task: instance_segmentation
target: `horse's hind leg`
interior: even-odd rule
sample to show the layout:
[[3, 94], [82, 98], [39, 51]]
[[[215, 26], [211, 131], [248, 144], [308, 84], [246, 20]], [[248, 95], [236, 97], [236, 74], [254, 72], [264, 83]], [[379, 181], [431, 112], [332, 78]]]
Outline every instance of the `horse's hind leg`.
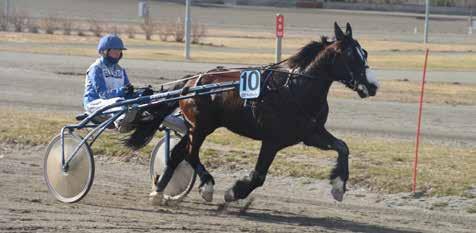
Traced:
[[213, 199], [214, 187], [215, 182], [212, 176], [205, 168], [201, 162], [199, 156], [199, 152], [200, 148], [204, 141], [206, 137], [207, 133], [202, 133], [205, 131], [197, 130], [192, 130], [197, 133], [191, 133], [190, 140], [190, 152], [185, 159], [186, 159], [195, 170], [201, 181], [199, 188], [199, 192], [203, 199], [210, 203]]
[[309, 137], [304, 140], [304, 143], [309, 146], [313, 146], [323, 150], [333, 150], [337, 151], [338, 155], [337, 162], [331, 173], [330, 177], [332, 188], [331, 193], [334, 199], [338, 201], [342, 201], [344, 194], [346, 190], [346, 184], [349, 177], [349, 173], [348, 162], [349, 151], [348, 147], [345, 142], [335, 137], [324, 128], [309, 136]]
[[269, 168], [273, 161], [276, 155], [280, 148], [275, 143], [269, 142], [262, 142], [262, 144], [256, 165], [254, 170], [249, 175], [242, 178], [236, 181], [233, 187], [226, 191], [224, 198], [226, 202], [236, 201], [236, 200], [245, 198], [255, 189], [263, 185]]
[[150, 196], [152, 203], [158, 205], [162, 202], [162, 193], [171, 179], [174, 173], [175, 168], [181, 163], [186, 156], [187, 151], [187, 147], [189, 143], [189, 138], [186, 136], [179, 141], [179, 143], [172, 149], [170, 158], [167, 162], [166, 166], [162, 175], [157, 179], [156, 184], [156, 190], [151, 193]]

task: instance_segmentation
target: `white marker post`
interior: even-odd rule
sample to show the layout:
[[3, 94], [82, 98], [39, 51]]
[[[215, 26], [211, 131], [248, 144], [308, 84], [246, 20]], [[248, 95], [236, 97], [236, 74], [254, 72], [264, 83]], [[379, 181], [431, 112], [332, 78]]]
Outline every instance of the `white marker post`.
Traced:
[[284, 16], [280, 14], [277, 14], [276, 17], [276, 49], [275, 62], [277, 63], [281, 61], [282, 42], [282, 39], [284, 35]]
[[190, 49], [191, 25], [191, 0], [186, 0], [186, 5], [185, 10], [186, 8], [185, 17], [185, 26], [184, 24], [185, 32], [185, 41], [184, 56], [186, 61], [190, 60]]
[[5, 0], [4, 12], [4, 16], [6, 17], [7, 22], [9, 22], [10, 10], [10, 0]]
[[430, 1], [428, 0], [426, 0], [425, 12], [425, 16], [424, 33], [424, 43], [427, 44], [428, 42], [429, 24], [430, 5]]
[[147, 2], [143, 0], [140, 0], [138, 4], [138, 16], [141, 17], [145, 17], [147, 14], [146, 10], [147, 8]]

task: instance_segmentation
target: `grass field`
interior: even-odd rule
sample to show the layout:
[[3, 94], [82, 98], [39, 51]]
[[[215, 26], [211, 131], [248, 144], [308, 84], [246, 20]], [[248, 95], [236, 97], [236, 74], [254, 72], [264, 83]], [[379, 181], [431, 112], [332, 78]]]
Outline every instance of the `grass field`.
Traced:
[[[373, 40], [364, 38], [360, 42], [369, 53], [369, 62], [372, 67], [382, 69], [421, 69], [426, 47], [430, 48], [429, 68], [433, 70], [476, 70], [476, 45], [470, 44], [430, 44], [426, 46], [422, 44], [409, 42]], [[274, 39], [268, 37], [256, 38], [216, 37], [204, 38], [202, 45], [192, 45], [192, 61], [205, 62], [250, 64], [265, 64], [274, 62], [274, 49], [275, 43]], [[98, 38], [94, 37], [87, 37], [39, 34], [0, 32], [0, 51], [9, 51], [89, 56], [96, 56], [95, 50]], [[130, 39], [124, 38], [126, 44], [130, 49], [124, 53], [127, 58], [169, 60], [179, 61], [183, 60], [183, 44], [175, 42], [164, 42], [157, 40], [147, 41], [143, 39]], [[285, 38], [283, 42], [284, 58], [290, 56], [307, 43], [318, 38]]]
[[[428, 82], [425, 86], [425, 91], [424, 102], [429, 103], [438, 104], [461, 105], [476, 105], [476, 85], [454, 83], [432, 82]], [[420, 93], [420, 82], [400, 80], [385, 80], [380, 82], [381, 84], [381, 88], [377, 94], [377, 98], [370, 98], [369, 101], [388, 101], [404, 103], [414, 103], [418, 102]], [[340, 98], [349, 98], [358, 99], [359, 97], [355, 95], [356, 94], [342, 85], [334, 84], [331, 89], [330, 96]]]
[[[364, 138], [343, 135], [351, 150], [350, 163], [351, 176], [349, 186], [367, 187], [371, 190], [386, 193], [406, 192], [410, 191], [414, 145], [412, 141], [368, 137]], [[431, 195], [464, 195], [464, 191], [471, 186], [476, 178], [476, 148], [461, 148], [427, 144], [421, 146], [419, 169], [419, 190], [427, 191]], [[0, 127], [0, 143], [17, 143], [29, 145], [46, 145], [53, 136], [57, 134], [63, 125], [73, 122], [73, 115], [55, 112], [27, 111], [3, 108], [0, 112], [0, 116], [3, 121]], [[204, 164], [210, 168], [239, 169], [253, 169], [261, 143], [234, 134], [224, 129], [219, 129], [208, 138], [201, 150], [201, 157]], [[326, 179], [336, 159], [336, 152], [326, 152], [299, 144], [279, 152], [278, 156], [271, 168], [270, 173], [279, 176], [290, 176]], [[120, 156], [136, 154], [147, 158], [152, 148], [152, 143], [138, 153], [132, 152], [120, 144], [120, 139], [126, 135], [109, 132], [101, 136], [93, 147], [94, 154], [104, 154], [110, 156]], [[44, 152], [38, 150], [38, 156], [42, 156]]]

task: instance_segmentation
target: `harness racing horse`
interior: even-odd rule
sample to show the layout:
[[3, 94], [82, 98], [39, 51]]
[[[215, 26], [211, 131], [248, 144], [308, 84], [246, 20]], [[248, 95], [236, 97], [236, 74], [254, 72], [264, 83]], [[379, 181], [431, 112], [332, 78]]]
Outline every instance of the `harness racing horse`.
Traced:
[[[345, 34], [335, 22], [335, 41], [330, 41], [322, 36], [321, 41], [309, 43], [284, 63], [274, 65], [264, 70], [262, 83], [263, 89], [259, 98], [248, 103], [241, 99], [237, 90], [179, 100], [176, 104], [180, 108], [189, 128], [188, 132], [174, 148], [164, 172], [157, 180], [157, 190], [151, 193], [152, 200], [160, 201], [162, 193], [173, 174], [174, 170], [183, 159], [187, 160], [196, 171], [201, 181], [199, 192], [206, 201], [212, 201], [214, 179], [200, 161], [199, 150], [206, 137], [220, 127], [225, 127], [233, 132], [262, 142], [257, 162], [253, 171], [247, 176], [236, 181], [233, 187], [226, 191], [224, 200], [228, 202], [246, 198], [255, 189], [263, 185], [270, 166], [279, 150], [303, 142], [306, 146], [311, 146], [324, 150], [334, 150], [338, 153], [337, 162], [330, 175], [331, 191], [333, 198], [342, 202], [346, 187], [346, 183], [349, 177], [348, 159], [349, 149], [344, 141], [333, 136], [325, 127], [329, 110], [327, 96], [332, 83], [337, 80], [358, 93], [361, 98], [375, 95], [380, 85], [367, 65], [367, 53], [352, 36], [351, 26], [347, 22]], [[199, 77], [186, 81], [182, 87], [186, 88], [198, 85], [240, 80], [240, 69], [223, 72], [205, 73]], [[135, 137], [127, 142], [132, 146], [142, 145], [147, 137], [141, 138], [136, 135], [153, 135], [157, 127], [146, 133], [136, 130]]]

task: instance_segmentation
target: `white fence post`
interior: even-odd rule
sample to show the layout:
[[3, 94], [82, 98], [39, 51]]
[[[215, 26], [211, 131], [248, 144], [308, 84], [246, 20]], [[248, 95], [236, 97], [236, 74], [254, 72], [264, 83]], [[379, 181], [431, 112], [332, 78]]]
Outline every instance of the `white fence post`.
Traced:
[[425, 18], [424, 33], [424, 42], [425, 44], [428, 43], [428, 39], [429, 23], [429, 17], [430, 5], [430, 1], [428, 0], [426, 0], [425, 14]]
[[188, 60], [190, 59], [190, 46], [191, 22], [191, 14], [190, 10], [191, 6], [191, 0], [186, 0], [186, 4], [185, 21], [185, 52], [184, 50], [185, 59]]

